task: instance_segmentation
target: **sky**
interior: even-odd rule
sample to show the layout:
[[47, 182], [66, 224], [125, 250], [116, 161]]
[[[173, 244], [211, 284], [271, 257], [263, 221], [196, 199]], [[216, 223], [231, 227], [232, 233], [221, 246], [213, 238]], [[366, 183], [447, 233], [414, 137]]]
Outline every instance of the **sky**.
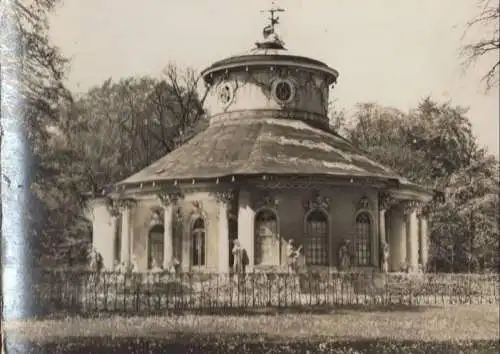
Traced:
[[[490, 152], [499, 157], [499, 113], [498, 86], [486, 95], [480, 79], [495, 58], [481, 61], [466, 72], [461, 64], [459, 53], [466, 22], [478, 12], [477, 0], [282, 0], [275, 3], [287, 11], [280, 14], [279, 33], [291, 52], [321, 60], [340, 72], [339, 82], [331, 94], [337, 101], [338, 106], [351, 112], [357, 102], [374, 102], [404, 110], [415, 107], [422, 98], [429, 95], [440, 102], [449, 101], [453, 104], [469, 108], [469, 115], [480, 144], [487, 147]], [[260, 12], [272, 6], [271, 0], [194, 0], [184, 1], [162, 0], [84, 0], [64, 0], [50, 18], [51, 39], [72, 62], [67, 78], [68, 85], [74, 92], [83, 92], [111, 77], [115, 80], [131, 76], [148, 75], [158, 77], [169, 62], [201, 70], [217, 60], [249, 50], [260, 37], [268, 15]]]

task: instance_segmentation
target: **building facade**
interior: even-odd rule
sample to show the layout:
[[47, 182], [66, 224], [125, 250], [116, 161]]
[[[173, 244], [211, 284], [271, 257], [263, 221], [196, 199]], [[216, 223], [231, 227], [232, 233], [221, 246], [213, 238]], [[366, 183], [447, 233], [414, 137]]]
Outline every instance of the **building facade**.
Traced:
[[202, 72], [208, 93], [205, 104], [210, 116], [210, 126], [188, 142], [151, 165], [115, 185], [105, 195], [93, 199], [90, 204], [93, 214], [93, 244], [103, 257], [105, 268], [111, 268], [118, 262], [135, 262], [139, 270], [147, 270], [159, 264], [166, 270], [178, 261], [183, 271], [229, 272], [232, 262], [231, 249], [236, 238], [247, 251], [250, 271], [287, 269], [287, 243], [291, 238], [301, 249], [301, 257], [307, 269], [333, 269], [341, 264], [341, 250], [348, 250], [350, 264], [353, 268], [388, 271], [415, 271], [426, 266], [428, 251], [426, 205], [433, 197], [432, 192], [411, 182], [367, 157], [348, 141], [330, 129], [327, 115], [329, 96], [339, 76], [338, 72], [320, 61], [290, 53], [275, 32], [273, 22], [264, 32], [264, 39], [248, 52], [218, 61]]

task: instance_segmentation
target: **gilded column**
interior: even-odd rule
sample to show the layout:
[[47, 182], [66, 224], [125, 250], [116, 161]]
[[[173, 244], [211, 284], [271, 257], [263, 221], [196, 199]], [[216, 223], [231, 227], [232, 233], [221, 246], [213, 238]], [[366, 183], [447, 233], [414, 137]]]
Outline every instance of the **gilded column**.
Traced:
[[240, 242], [242, 247], [246, 250], [249, 258], [249, 264], [247, 268], [251, 271], [254, 266], [254, 236], [254, 223], [255, 213], [251, 205], [251, 199], [249, 191], [240, 190], [238, 197], [238, 238]]
[[400, 205], [397, 209], [391, 209], [391, 227], [390, 242], [389, 246], [390, 250], [390, 263], [389, 261], [390, 271], [400, 272], [406, 260], [406, 227], [404, 214]]
[[390, 250], [388, 237], [385, 223], [386, 213], [393, 203], [394, 199], [387, 193], [380, 193], [379, 198], [379, 234], [380, 264], [382, 272], [389, 272], [389, 264]]
[[161, 191], [158, 196], [163, 206], [163, 224], [164, 230], [163, 269], [165, 270], [169, 269], [172, 264], [173, 256], [173, 207], [177, 202], [177, 201], [180, 196], [178, 193], [169, 193], [166, 191]]
[[164, 216], [163, 215], [164, 237], [163, 264], [163, 269], [165, 270], [169, 269], [172, 263], [173, 252], [172, 217], [172, 212], [173, 208], [172, 203], [164, 204], [163, 208]]
[[218, 218], [219, 226], [219, 263], [218, 267], [219, 272], [224, 273], [229, 273], [229, 246], [230, 248], [229, 239], [229, 213], [231, 209], [231, 204], [234, 198], [234, 192], [231, 190], [228, 191], [222, 192], [217, 193], [217, 199], [219, 206], [219, 220]]
[[130, 199], [125, 200], [121, 200], [119, 201], [122, 218], [122, 225], [121, 230], [122, 234], [121, 247], [121, 261], [128, 265], [131, 261], [133, 243], [132, 240], [132, 226], [130, 222], [131, 217], [131, 213], [134, 202]]
[[419, 220], [420, 224], [419, 231], [420, 256], [419, 263], [421, 264], [424, 271], [427, 269], [428, 255], [428, 246], [429, 248], [428, 239], [428, 229], [427, 218], [428, 214], [426, 209], [422, 208], [421, 212], [419, 214]]
[[417, 215], [418, 211], [419, 203], [415, 201], [407, 201], [404, 206], [404, 210], [406, 218], [406, 236], [407, 240], [406, 242], [407, 256], [406, 262], [408, 266], [408, 272], [416, 272], [418, 269], [419, 258], [418, 253], [419, 245], [418, 224], [418, 220]]
[[[117, 226], [119, 218], [120, 212], [121, 212], [116, 202], [110, 199], [107, 202], [107, 209], [110, 216], [110, 227], [112, 231], [110, 234], [111, 238], [110, 242], [111, 248], [110, 246], [111, 251], [109, 257], [104, 257], [104, 264], [106, 268], [110, 269], [114, 269], [116, 256], [119, 251], [121, 256], [121, 249], [116, 249], [116, 244], [115, 239], [117, 236]], [[122, 237], [121, 234], [117, 237]]]

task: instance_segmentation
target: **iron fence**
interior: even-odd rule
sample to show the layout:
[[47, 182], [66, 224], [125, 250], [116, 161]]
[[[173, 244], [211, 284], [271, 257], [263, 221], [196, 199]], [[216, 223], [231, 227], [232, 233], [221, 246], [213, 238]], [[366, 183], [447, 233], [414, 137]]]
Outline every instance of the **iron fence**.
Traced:
[[283, 273], [212, 274], [188, 273], [175, 274], [169, 273], [131, 273], [71, 271], [44, 271], [35, 290], [40, 306], [53, 312], [64, 311], [85, 313], [108, 312], [123, 312], [130, 313], [159, 312], [173, 310], [197, 310], [279, 308], [308, 306], [365, 305], [373, 304], [392, 305], [435, 305], [460, 304], [499, 303], [498, 281], [500, 275], [460, 274], [426, 274], [342, 272], [326, 273], [303, 273], [299, 274]]

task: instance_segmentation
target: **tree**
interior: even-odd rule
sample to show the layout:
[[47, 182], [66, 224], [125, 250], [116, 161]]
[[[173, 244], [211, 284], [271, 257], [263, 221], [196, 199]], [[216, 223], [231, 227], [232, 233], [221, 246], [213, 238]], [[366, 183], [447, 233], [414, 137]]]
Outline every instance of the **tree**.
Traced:
[[168, 65], [163, 81], [147, 77], [121, 79], [118, 83], [107, 79], [101, 86], [92, 88], [85, 94], [64, 105], [57, 123], [53, 125], [53, 133], [42, 151], [38, 180], [35, 186], [37, 193], [45, 202], [49, 210], [49, 220], [44, 237], [44, 254], [50, 254], [50, 260], [78, 262], [83, 261], [84, 249], [88, 248], [91, 238], [91, 225], [87, 217], [81, 194], [99, 195], [103, 187], [123, 179], [145, 167], [177, 147], [206, 126], [202, 106], [205, 94], [200, 97], [197, 92], [199, 78], [191, 71]]
[[500, 62], [499, 52], [500, 46], [500, 3], [496, 0], [479, 0], [478, 2], [481, 8], [479, 14], [466, 24], [466, 30], [465, 34], [469, 34], [476, 30], [481, 32], [481, 36], [472, 40], [462, 48], [462, 54], [465, 59], [464, 63], [466, 67], [482, 59], [491, 58], [492, 63], [488, 70], [484, 75], [482, 79], [488, 92], [493, 87], [498, 85]]
[[449, 102], [440, 104], [426, 97], [416, 108], [407, 113], [392, 108], [382, 107], [372, 103], [359, 104], [353, 118], [348, 122], [347, 137], [356, 145], [377, 161], [391, 167], [394, 171], [416, 183], [445, 191], [447, 196], [445, 203], [431, 202], [430, 229], [431, 248], [433, 252], [430, 261], [436, 265], [438, 270], [450, 270], [459, 271], [493, 269], [498, 266], [498, 258], [493, 250], [497, 250], [499, 236], [498, 223], [498, 196], [499, 192], [498, 161], [478, 146], [464, 108], [452, 106]]

